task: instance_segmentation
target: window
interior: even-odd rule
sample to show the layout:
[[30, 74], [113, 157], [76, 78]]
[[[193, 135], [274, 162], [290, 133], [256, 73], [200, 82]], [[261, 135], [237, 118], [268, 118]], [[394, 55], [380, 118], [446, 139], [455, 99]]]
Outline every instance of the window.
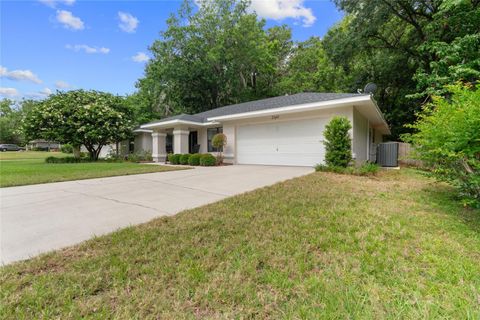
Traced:
[[216, 128], [208, 128], [207, 131], [207, 144], [208, 148], [207, 151], [209, 152], [213, 152], [222, 151], [215, 148], [212, 145], [212, 140], [214, 136], [218, 133], [222, 133], [223, 132], [223, 128], [222, 127], [218, 127]]

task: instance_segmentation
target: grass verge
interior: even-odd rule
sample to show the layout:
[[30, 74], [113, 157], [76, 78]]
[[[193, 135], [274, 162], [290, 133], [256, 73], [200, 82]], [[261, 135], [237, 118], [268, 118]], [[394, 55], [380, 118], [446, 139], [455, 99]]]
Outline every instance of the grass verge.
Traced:
[[2, 318], [276, 318], [330, 319], [334, 318], [397, 319], [453, 318], [479, 319], [480, 312], [480, 211], [461, 208], [450, 195], [451, 188], [434, 183], [411, 170], [382, 172], [375, 178], [339, 175], [319, 172], [168, 217], [91, 240], [77, 246], [5, 267], [0, 270]]

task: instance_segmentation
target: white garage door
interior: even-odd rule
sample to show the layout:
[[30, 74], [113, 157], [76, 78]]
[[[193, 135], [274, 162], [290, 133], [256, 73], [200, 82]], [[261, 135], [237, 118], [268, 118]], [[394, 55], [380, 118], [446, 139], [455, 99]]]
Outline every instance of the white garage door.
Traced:
[[313, 119], [292, 121], [240, 126], [237, 131], [237, 163], [243, 164], [284, 165], [303, 166], [313, 166], [324, 161], [323, 131], [328, 119]]

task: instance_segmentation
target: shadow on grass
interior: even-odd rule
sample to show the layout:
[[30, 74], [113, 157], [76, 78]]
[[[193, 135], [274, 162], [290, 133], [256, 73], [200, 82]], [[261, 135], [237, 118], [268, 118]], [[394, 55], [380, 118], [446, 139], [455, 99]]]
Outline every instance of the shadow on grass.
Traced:
[[428, 198], [430, 205], [444, 214], [455, 216], [459, 218], [468, 226], [476, 232], [480, 233], [480, 209], [477, 209], [462, 205], [462, 201], [457, 195], [454, 188], [444, 183], [431, 180], [431, 182], [425, 187], [421, 189], [425, 198]]

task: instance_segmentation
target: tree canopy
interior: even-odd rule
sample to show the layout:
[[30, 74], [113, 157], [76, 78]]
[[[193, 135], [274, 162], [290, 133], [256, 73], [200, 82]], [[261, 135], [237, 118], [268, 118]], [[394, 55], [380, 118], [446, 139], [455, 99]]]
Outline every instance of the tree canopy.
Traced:
[[273, 95], [274, 86], [277, 80], [278, 70], [284, 65], [291, 48], [291, 30], [284, 26], [265, 29], [265, 20], [259, 20], [254, 13], [247, 13], [247, 1], [223, 0], [199, 1], [200, 8], [194, 13], [192, 2], [186, 1], [177, 15], [172, 15], [167, 21], [167, 30], [161, 33], [161, 38], [153, 43], [150, 49], [154, 57], [145, 69], [145, 77], [138, 82], [139, 94], [148, 96], [150, 104], [162, 106], [161, 114], [165, 115], [181, 112], [200, 112], [228, 104], [257, 99]]
[[31, 111], [27, 113], [23, 125], [24, 131], [29, 139], [42, 138], [70, 144], [77, 147], [84, 145], [89, 152], [91, 158], [97, 160], [101, 149], [105, 144], [123, 140], [129, 137], [133, 128], [133, 111], [125, 105], [123, 98], [107, 93], [95, 91], [76, 90], [65, 92], [57, 92], [33, 107]]
[[25, 135], [21, 129], [22, 125], [22, 120], [27, 112], [33, 108], [38, 102], [33, 100], [29, 100], [15, 101], [8, 99], [2, 99], [0, 102], [0, 143], [8, 143], [22, 145], [26, 144]]
[[346, 13], [344, 19], [332, 27], [322, 39], [314, 37], [301, 42], [292, 41], [290, 28], [284, 25], [266, 29], [265, 22], [248, 9], [248, 2], [244, 0], [216, 0], [196, 2], [186, 0], [179, 12], [168, 19], [166, 28], [150, 48], [153, 58], [146, 66], [145, 76], [136, 83], [139, 90], [132, 98], [150, 119], [184, 112], [191, 113], [203, 111], [234, 103], [305, 91], [342, 92], [356, 92], [370, 82], [374, 82], [379, 86], [374, 96], [392, 128], [393, 139], [412, 129], [405, 125], [414, 122], [422, 105], [430, 101], [432, 95], [447, 94], [444, 86], [458, 82], [471, 83], [480, 78], [480, 5], [478, 0], [333, 0], [338, 8]]

